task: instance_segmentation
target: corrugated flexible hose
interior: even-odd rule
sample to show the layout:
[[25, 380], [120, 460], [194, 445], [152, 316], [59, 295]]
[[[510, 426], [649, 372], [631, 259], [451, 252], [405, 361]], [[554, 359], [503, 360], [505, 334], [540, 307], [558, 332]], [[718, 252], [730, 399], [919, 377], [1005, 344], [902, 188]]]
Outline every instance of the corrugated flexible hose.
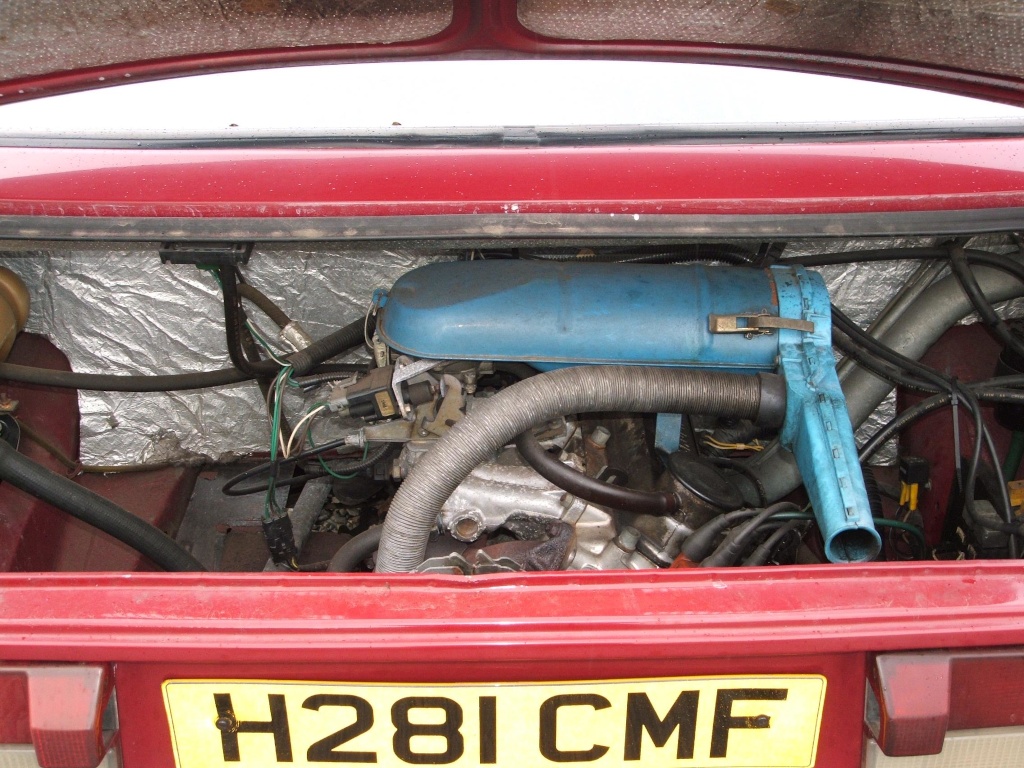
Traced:
[[780, 377], [771, 374], [745, 375], [693, 370], [620, 366], [580, 366], [555, 370], [518, 382], [486, 400], [455, 425], [416, 464], [396, 494], [385, 519], [376, 566], [376, 572], [412, 572], [423, 560], [430, 533], [434, 529], [443, 504], [473, 469], [527, 429], [564, 414], [601, 411], [660, 412], [702, 414], [751, 419], [770, 426], [780, 426], [785, 414], [785, 386]]

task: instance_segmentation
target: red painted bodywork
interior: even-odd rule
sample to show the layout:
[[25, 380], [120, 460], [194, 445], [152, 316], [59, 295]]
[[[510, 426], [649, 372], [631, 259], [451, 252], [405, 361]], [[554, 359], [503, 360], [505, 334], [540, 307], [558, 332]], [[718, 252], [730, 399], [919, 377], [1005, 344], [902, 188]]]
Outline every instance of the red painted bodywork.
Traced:
[[1001, 646], [1020, 642], [1024, 616], [1021, 568], [1014, 564], [992, 562], [967, 564], [782, 568], [618, 574], [529, 574], [466, 579], [459, 577], [271, 575], [9, 575], [0, 578], [5, 618], [0, 623], [0, 648], [7, 658], [55, 661], [114, 661], [125, 765], [172, 765], [159, 685], [167, 677], [223, 677], [415, 682], [598, 679], [698, 674], [823, 673], [830, 681], [818, 764], [842, 768], [859, 764], [865, 680], [870, 652], [924, 648]]
[[113, 63], [109, 65], [10, 80], [0, 83], [0, 103], [9, 103], [61, 93], [111, 86], [127, 81], [136, 82], [202, 73], [307, 64], [320, 64], [359, 60], [419, 60], [462, 57], [622, 59], [661, 60], [781, 69], [883, 81], [947, 91], [1014, 104], [1024, 104], [1024, 83], [1017, 77], [900, 60], [878, 60], [836, 52], [769, 48], [693, 41], [607, 40], [577, 40], [546, 37], [528, 30], [518, 20], [517, 0], [454, 0], [451, 24], [439, 34], [418, 40], [386, 44], [315, 46], [212, 53], [205, 55]]
[[[901, 435], [901, 450], [905, 455], [925, 457], [931, 463], [931, 479], [927, 487], [921, 489], [919, 498], [920, 510], [924, 519], [926, 537], [931, 545], [938, 543], [944, 527], [948, 502], [955, 480], [955, 448], [952, 413], [949, 408], [944, 408], [923, 418]], [[964, 381], [980, 380], [994, 376], [1000, 348], [981, 324], [951, 328], [920, 360], [927, 365]], [[999, 457], [1005, 457], [1010, 441], [1010, 432], [995, 421], [993, 405], [982, 409]], [[959, 423], [961, 456], [969, 456], [973, 447], [974, 435], [973, 420], [961, 410]], [[897, 406], [901, 410], [925, 399], [920, 394], [899, 390]]]
[[0, 215], [63, 217], [297, 217], [472, 214], [582, 213], [615, 215], [864, 213], [1015, 208], [1024, 206], [1024, 139], [979, 139], [971, 140], [680, 146], [627, 146], [579, 148], [303, 149], [158, 149], [0, 148]]
[[[0, 661], [97, 662], [113, 663], [125, 766], [173, 766], [160, 682], [175, 676], [418, 682], [596, 679], [699, 674], [822, 673], [830, 680], [817, 765], [842, 768], [860, 765], [865, 682], [874, 654], [891, 651], [1024, 645], [1024, 566], [1018, 563], [976, 562], [629, 573], [566, 573], [458, 578], [430, 576], [75, 574], [0, 574]], [[645, 218], [689, 213], [715, 215], [850, 213], [1005, 209], [1024, 207], [1024, 139], [634, 147], [443, 149], [255, 149], [161, 150], [0, 148], [0, 217], [317, 218], [321, 217], [576, 213]], [[34, 95], [82, 86], [89, 72], [34, 80]], [[186, 62], [189, 68], [255, 66], [257, 60], [213, 58]], [[153, 77], [180, 72], [185, 62], [151, 63]], [[977, 84], [1009, 99], [1011, 87]], [[459, 24], [476, 18], [459, 3]], [[637, 55], [656, 55], [636, 43]]]

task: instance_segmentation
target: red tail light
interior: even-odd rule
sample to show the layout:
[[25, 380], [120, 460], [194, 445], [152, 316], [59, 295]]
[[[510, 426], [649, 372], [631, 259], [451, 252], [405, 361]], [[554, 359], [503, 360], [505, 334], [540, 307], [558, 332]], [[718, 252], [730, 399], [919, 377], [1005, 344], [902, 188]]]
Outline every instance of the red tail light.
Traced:
[[27, 735], [34, 748], [36, 760], [41, 768], [96, 768], [107, 753], [115, 732], [112, 728], [105, 728], [104, 714], [112, 694], [112, 676], [106, 665], [75, 665], [59, 666], [0, 666], [0, 735], [6, 744], [24, 742]]
[[948, 731], [1024, 725], [1024, 687], [1020, 682], [1024, 677], [1024, 648], [989, 651], [933, 652], [884, 654], [876, 658], [871, 681], [875, 702], [869, 700], [867, 720], [869, 728], [885, 755], [893, 756], [940, 754]]

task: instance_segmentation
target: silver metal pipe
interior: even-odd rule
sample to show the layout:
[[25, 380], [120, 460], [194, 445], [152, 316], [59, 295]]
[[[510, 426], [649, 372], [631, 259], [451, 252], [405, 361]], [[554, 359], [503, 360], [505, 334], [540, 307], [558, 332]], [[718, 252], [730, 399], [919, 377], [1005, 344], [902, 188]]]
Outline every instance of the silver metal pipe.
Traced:
[[[923, 292], [876, 338], [882, 343], [907, 357], [917, 360], [951, 327], [973, 312], [974, 308], [954, 276], [950, 275], [936, 282]], [[758, 479], [769, 502], [780, 499], [799, 487], [802, 481], [793, 455], [776, 444], [748, 462], [747, 466]], [[894, 388], [892, 384], [875, 376], [862, 368], [854, 366], [841, 380], [851, 421], [855, 428], [860, 426]], [[996, 303], [1024, 296], [1024, 285], [1002, 271], [980, 266], [974, 268], [974, 273], [982, 290], [990, 302]], [[746, 479], [740, 476], [744, 493], [749, 503], [757, 503], [758, 494]]]

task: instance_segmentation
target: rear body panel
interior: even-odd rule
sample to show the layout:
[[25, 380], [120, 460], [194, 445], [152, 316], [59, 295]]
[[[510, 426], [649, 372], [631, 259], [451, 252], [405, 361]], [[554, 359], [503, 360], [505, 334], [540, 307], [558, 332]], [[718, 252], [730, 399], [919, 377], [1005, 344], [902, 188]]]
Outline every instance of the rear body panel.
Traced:
[[823, 674], [829, 682], [818, 754], [818, 765], [859, 765], [865, 680], [873, 653], [909, 649], [993, 647], [1024, 642], [1024, 569], [1010, 563], [820, 567], [644, 574], [557, 574], [463, 578], [369, 576], [346, 578], [316, 576], [8, 575], [0, 578], [4, 619], [0, 627], [0, 658], [10, 661], [113, 662], [125, 765], [173, 766], [160, 685], [167, 678], [287, 679], [417, 683], [585, 680], [738, 674]]

